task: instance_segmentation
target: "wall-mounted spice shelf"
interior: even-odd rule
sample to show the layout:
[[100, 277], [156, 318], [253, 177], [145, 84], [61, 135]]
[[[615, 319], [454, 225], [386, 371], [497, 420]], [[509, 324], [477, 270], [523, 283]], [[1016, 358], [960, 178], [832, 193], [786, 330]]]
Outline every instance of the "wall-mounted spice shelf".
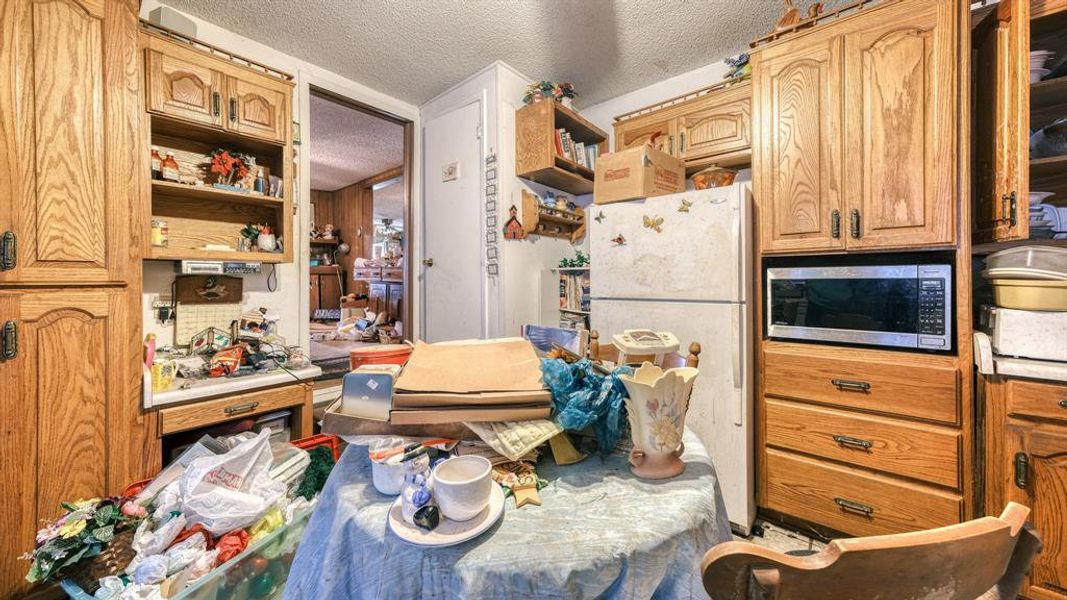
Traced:
[[522, 223], [524, 231], [529, 234], [565, 239], [573, 243], [585, 236], [586, 226], [585, 213], [560, 209], [542, 204], [536, 195], [523, 189], [522, 194]]
[[555, 138], [557, 129], [565, 129], [574, 141], [590, 146], [599, 146], [601, 155], [607, 153], [607, 134], [573, 110], [553, 100], [545, 100], [524, 106], [516, 112], [516, 170], [517, 176], [575, 195], [587, 194], [593, 192], [593, 170], [557, 153]]

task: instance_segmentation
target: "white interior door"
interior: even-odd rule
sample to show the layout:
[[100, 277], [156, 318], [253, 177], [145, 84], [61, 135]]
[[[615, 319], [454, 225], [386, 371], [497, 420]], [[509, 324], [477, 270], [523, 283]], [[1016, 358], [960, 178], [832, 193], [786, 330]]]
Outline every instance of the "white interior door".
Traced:
[[424, 237], [422, 273], [423, 339], [433, 342], [484, 337], [485, 291], [482, 252], [483, 229], [481, 184], [482, 172], [480, 129], [482, 110], [481, 101], [473, 101], [426, 122], [423, 127], [424, 203], [422, 232]]

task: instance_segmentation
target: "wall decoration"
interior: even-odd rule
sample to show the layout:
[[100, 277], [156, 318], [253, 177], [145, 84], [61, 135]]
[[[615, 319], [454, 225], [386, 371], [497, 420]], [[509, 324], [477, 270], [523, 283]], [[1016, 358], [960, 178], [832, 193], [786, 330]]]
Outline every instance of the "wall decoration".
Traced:
[[442, 182], [448, 182], [456, 180], [459, 176], [459, 161], [454, 161], [447, 164], [442, 167]]
[[486, 272], [489, 277], [498, 275], [498, 267], [497, 228], [498, 224], [497, 217], [498, 212], [497, 199], [497, 157], [491, 148], [485, 159], [485, 196], [484, 213], [486, 217]]
[[525, 238], [526, 234], [521, 223], [518, 218], [518, 208], [513, 204], [509, 209], [509, 218], [504, 227], [504, 233], [505, 239], [520, 240]]
[[602, 211], [598, 211], [598, 213], [594, 220], [599, 223], [602, 223], [605, 217], [604, 213]]
[[614, 246], [619, 246], [626, 245], [626, 239], [622, 234], [618, 234], [618, 235], [614, 237], [611, 241], [612, 241]]
[[662, 226], [664, 221], [663, 217], [656, 216], [652, 217], [645, 215], [643, 218], [643, 224], [645, 228], [652, 229], [658, 233], [662, 233]]
[[682, 212], [686, 213], [690, 212], [689, 208], [693, 205], [692, 201], [682, 198], [680, 201], [680, 205], [678, 209], [677, 208], [678, 212]]

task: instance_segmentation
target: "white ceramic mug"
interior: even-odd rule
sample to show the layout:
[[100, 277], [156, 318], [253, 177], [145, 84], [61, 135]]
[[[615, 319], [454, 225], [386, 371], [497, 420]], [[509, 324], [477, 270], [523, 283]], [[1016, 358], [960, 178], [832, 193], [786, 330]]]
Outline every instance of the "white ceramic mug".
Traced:
[[493, 483], [491, 478], [492, 466], [490, 461], [480, 456], [463, 456], [448, 459], [438, 464], [433, 470], [433, 497], [445, 518], [455, 521], [466, 521], [478, 516], [488, 505]]

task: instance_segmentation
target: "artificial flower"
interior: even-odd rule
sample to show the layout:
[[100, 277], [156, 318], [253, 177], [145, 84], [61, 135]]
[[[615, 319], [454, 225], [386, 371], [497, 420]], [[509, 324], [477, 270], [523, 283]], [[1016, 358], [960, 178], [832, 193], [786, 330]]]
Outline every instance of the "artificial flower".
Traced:
[[147, 515], [147, 511], [145, 507], [132, 501], [128, 501], [122, 505], [121, 512], [124, 516], [135, 518], [142, 518]]
[[65, 523], [60, 529], [59, 532], [60, 537], [65, 538], [70, 538], [76, 536], [86, 529], [86, 520], [76, 520]]

